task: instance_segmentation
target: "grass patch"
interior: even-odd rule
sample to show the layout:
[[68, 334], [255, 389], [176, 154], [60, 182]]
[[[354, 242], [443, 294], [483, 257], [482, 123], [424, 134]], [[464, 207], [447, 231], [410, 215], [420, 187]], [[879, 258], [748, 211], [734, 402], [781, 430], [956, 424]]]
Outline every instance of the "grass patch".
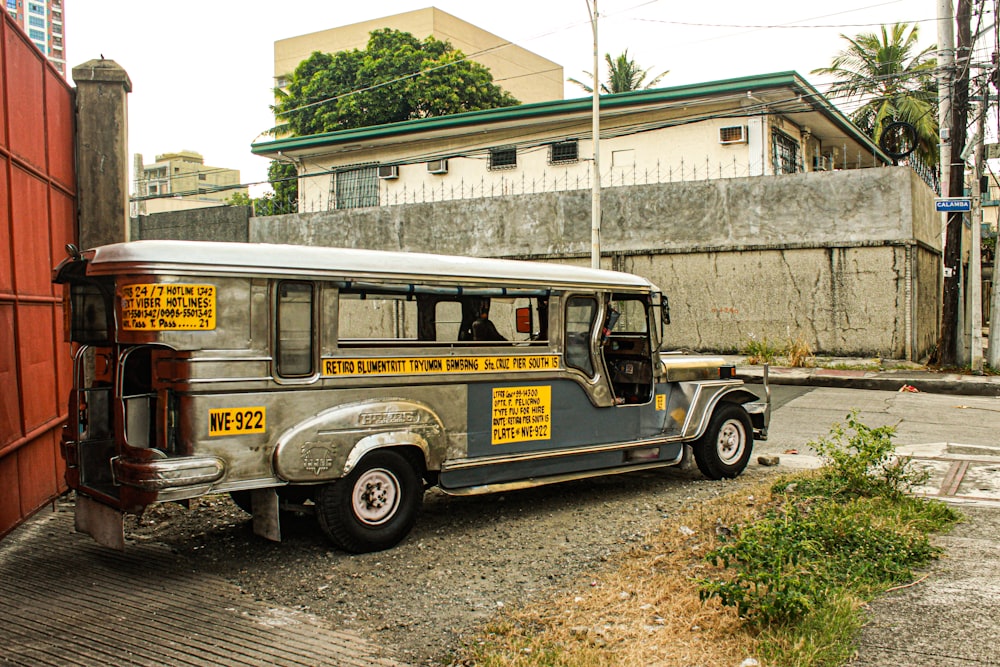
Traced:
[[813, 445], [827, 463], [822, 469], [750, 487], [688, 511], [666, 523], [643, 544], [621, 555], [609, 570], [579, 585], [577, 590], [507, 612], [470, 643], [455, 664], [492, 666], [601, 667], [640, 665], [737, 665], [750, 656], [773, 666], [819, 667], [844, 664], [854, 650], [854, 641], [864, 621], [863, 604], [894, 585], [912, 581], [914, 570], [937, 556], [939, 550], [930, 543], [929, 533], [946, 530], [959, 516], [942, 502], [906, 495], [924, 477], [907, 460], [895, 457], [892, 427], [867, 428], [854, 414]]
[[740, 351], [746, 358], [746, 363], [754, 365], [765, 364], [773, 364], [781, 353], [781, 348], [769, 342], [767, 338], [757, 339], [752, 333], [749, 339], [743, 346]]

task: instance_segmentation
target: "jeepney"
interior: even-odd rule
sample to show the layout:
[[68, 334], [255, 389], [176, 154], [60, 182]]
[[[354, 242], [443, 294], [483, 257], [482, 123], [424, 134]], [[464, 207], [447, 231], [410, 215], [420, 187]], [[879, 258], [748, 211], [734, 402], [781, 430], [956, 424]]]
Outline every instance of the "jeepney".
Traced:
[[660, 352], [663, 324], [669, 320], [667, 302], [655, 285], [636, 275], [560, 264], [351, 249], [236, 243], [137, 241], [71, 252], [54, 271], [54, 282], [66, 284], [67, 330], [74, 347], [73, 384], [61, 448], [69, 486], [77, 492], [76, 527], [104, 544], [124, 548], [123, 516], [154, 504], [226, 492], [252, 516], [255, 533], [279, 541], [283, 511], [314, 512], [322, 531], [338, 548], [357, 553], [387, 549], [403, 539], [414, 525], [426, 488], [435, 487], [448, 494], [476, 494], [679, 464], [689, 443], [701, 473], [712, 479], [737, 476], [747, 465], [755, 438], [766, 438], [770, 402], [747, 390], [721, 358]]

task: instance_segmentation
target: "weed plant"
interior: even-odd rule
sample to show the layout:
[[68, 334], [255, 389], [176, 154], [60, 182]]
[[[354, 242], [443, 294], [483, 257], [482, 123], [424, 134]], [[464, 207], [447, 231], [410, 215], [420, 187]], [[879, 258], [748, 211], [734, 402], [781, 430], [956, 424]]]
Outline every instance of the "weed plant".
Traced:
[[765, 364], [773, 364], [776, 358], [780, 355], [781, 351], [778, 347], [768, 342], [767, 338], [758, 339], [754, 334], [750, 334], [749, 340], [744, 345], [741, 349], [741, 354], [746, 355], [746, 363], [754, 365]]
[[[931, 544], [927, 533], [945, 529], [959, 517], [943, 503], [906, 495], [907, 491], [926, 480], [926, 474], [915, 468], [910, 460], [894, 456], [893, 426], [868, 427], [852, 412], [845, 426], [835, 425], [828, 436], [810, 444], [827, 464], [816, 475], [781, 481], [772, 487], [773, 498], [767, 511], [756, 520], [735, 528], [705, 558], [721, 570], [699, 582], [702, 600], [717, 598], [725, 606], [735, 607], [740, 617], [772, 639], [764, 643], [763, 654], [776, 664], [836, 664], [845, 657], [829, 650], [810, 657], [799, 652], [814, 644], [817, 619], [831, 616], [896, 584], [912, 580], [913, 570], [935, 558], [940, 550]], [[826, 624], [824, 634], [834, 636], [821, 643], [831, 647], [850, 647], [850, 636], [836, 637], [841, 627]], [[859, 621], [843, 624], [849, 634]]]

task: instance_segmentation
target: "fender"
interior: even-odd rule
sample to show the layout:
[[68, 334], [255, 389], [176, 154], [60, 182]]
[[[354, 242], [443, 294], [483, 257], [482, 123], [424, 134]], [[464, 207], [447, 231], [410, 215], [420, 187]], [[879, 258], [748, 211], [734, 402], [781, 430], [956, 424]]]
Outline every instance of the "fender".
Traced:
[[313, 483], [333, 480], [348, 474], [364, 455], [378, 448], [406, 445], [416, 447], [422, 451], [425, 461], [429, 460], [432, 451], [444, 451], [446, 435], [443, 424], [435, 412], [427, 405], [413, 400], [398, 398], [386, 398], [350, 403], [325, 410], [287, 430], [279, 437], [272, 458], [272, 466], [276, 477], [291, 483]]
[[[755, 394], [744, 388], [742, 381], [708, 381], [706, 382], [684, 382], [680, 384], [684, 394], [690, 396], [690, 401], [682, 431], [685, 440], [692, 441], [701, 437], [705, 432], [712, 415], [719, 403], [724, 402], [742, 404], [761, 400]], [[691, 417], [695, 415], [701, 415], [697, 422]]]

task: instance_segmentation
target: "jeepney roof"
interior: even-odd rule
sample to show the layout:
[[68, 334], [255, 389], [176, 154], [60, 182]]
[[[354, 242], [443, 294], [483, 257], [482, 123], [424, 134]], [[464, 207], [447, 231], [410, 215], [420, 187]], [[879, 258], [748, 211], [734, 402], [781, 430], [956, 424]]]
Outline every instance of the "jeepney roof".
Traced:
[[468, 281], [496, 286], [510, 285], [563, 288], [577, 286], [632, 290], [658, 290], [648, 279], [627, 273], [543, 262], [358, 249], [254, 243], [149, 240], [100, 246], [82, 253], [89, 260], [88, 275], [103, 275], [154, 271], [190, 275], [255, 275], [350, 280], [383, 280], [396, 282], [436, 280], [445, 282]]

